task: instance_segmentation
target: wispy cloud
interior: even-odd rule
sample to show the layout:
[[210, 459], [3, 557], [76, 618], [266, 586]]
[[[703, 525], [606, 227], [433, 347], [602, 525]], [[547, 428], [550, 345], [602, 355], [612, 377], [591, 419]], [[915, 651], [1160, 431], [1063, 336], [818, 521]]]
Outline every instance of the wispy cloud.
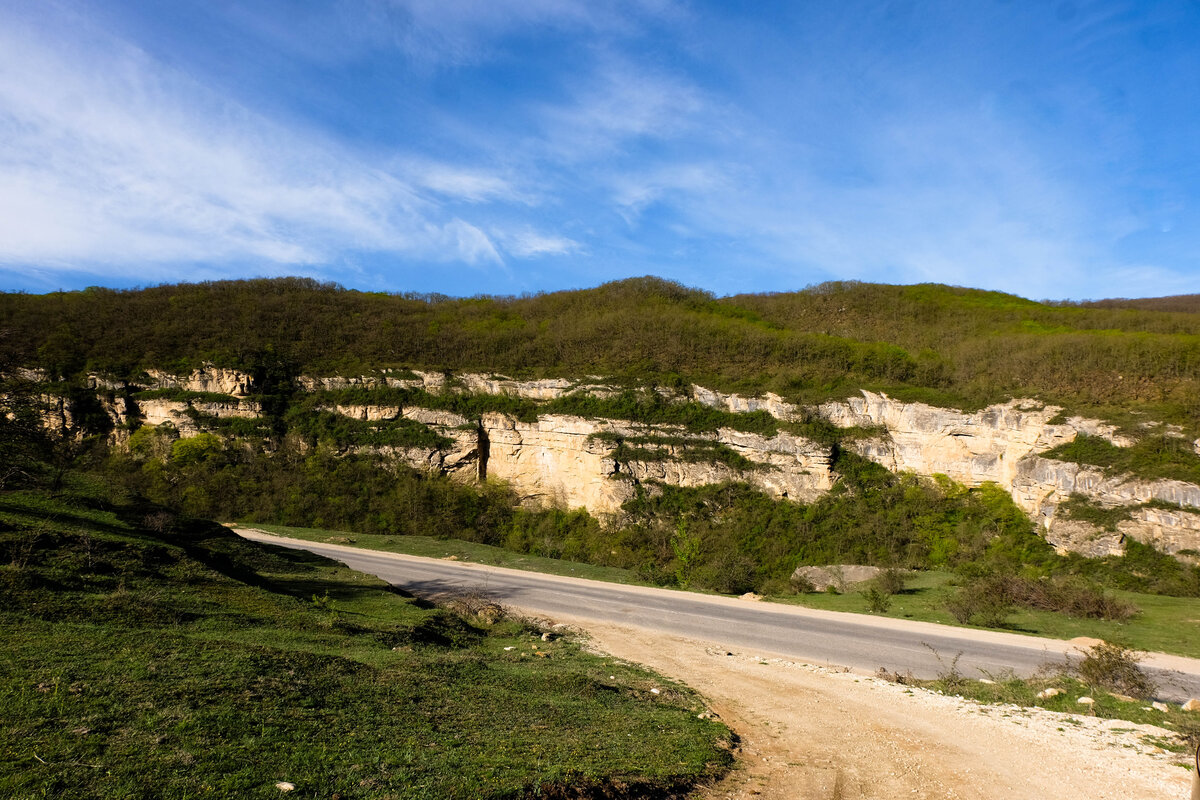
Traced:
[[506, 252], [521, 258], [527, 258], [551, 255], [565, 255], [582, 251], [582, 245], [576, 241], [562, 236], [545, 234], [528, 227], [516, 230], [497, 230], [495, 235]]
[[577, 78], [570, 102], [544, 106], [540, 113], [545, 134], [543, 145], [548, 155], [571, 163], [606, 157], [628, 145], [645, 139], [670, 140], [695, 132], [703, 122], [712, 123], [708, 100], [703, 91], [687, 78], [633, 64], [619, 58], [606, 58], [585, 77]]
[[418, 186], [371, 166], [318, 135], [287, 129], [244, 107], [228, 101], [128, 44], [100, 35], [81, 41], [50, 40], [47, 30], [18, 22], [0, 27], [0, 165], [0, 262], [79, 268], [85, 264], [140, 271], [174, 263], [237, 260], [306, 266], [332, 260], [343, 250], [392, 251], [434, 260], [455, 259], [471, 263], [500, 261], [498, 252], [483, 231], [444, 209], [421, 189], [471, 201], [510, 193], [502, 178], [429, 164]]
[[497, 200], [518, 203], [533, 203], [534, 199], [530, 194], [519, 189], [511, 179], [493, 170], [474, 168], [452, 164], [425, 161], [410, 163], [404, 171], [412, 183], [451, 200], [473, 203], [479, 203]]
[[645, 209], [656, 202], [682, 197], [684, 205], [690, 203], [689, 197], [700, 197], [723, 194], [731, 189], [734, 182], [729, 174], [732, 164], [700, 163], [685, 162], [663, 165], [648, 171], [627, 171], [613, 176], [611, 181], [613, 188], [613, 199], [627, 223], [633, 224]]
[[377, 15], [388, 20], [387, 30], [394, 41], [411, 54], [432, 62], [469, 63], [488, 57], [506, 36], [530, 34], [532, 29], [574, 30], [590, 33], [635, 32], [644, 19], [672, 19], [685, 13], [675, 0], [590, 0], [584, 3], [564, 0], [375, 0], [371, 5]]

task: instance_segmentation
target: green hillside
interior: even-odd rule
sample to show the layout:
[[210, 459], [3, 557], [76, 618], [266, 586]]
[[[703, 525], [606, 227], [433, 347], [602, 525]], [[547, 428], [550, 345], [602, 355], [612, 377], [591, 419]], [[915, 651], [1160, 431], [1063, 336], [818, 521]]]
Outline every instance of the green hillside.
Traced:
[[728, 731], [718, 722], [696, 718], [703, 704], [692, 692], [641, 670], [584, 652], [569, 640], [543, 642], [540, 631], [481, 612], [463, 617], [402, 596], [377, 580], [312, 555], [248, 543], [221, 527], [138, 501], [85, 474], [71, 473], [57, 493], [34, 482], [0, 491], [0, 639], [0, 795], [9, 798], [279, 797], [278, 781], [295, 784], [294, 798], [387, 798], [676, 797], [729, 767]]
[[358, 292], [301, 278], [172, 285], [125, 291], [100, 289], [39, 295], [0, 294], [0, 326], [7, 355], [19, 363], [41, 365], [61, 375], [88, 369], [129, 377], [150, 366], [182, 370], [206, 361], [259, 373], [355, 373], [387, 366], [496, 372], [517, 376], [574, 376], [593, 374], [664, 383], [694, 381], [716, 388], [777, 391], [792, 399], [812, 401], [869, 387], [944, 404], [975, 406], [1014, 396], [1035, 396], [1076, 407], [1133, 408], [1151, 404], [1159, 417], [1175, 421], [1194, 419], [1200, 411], [1200, 314], [1192, 312], [1039, 303], [1004, 294], [936, 285], [896, 286], [835, 282], [792, 293], [722, 297], [655, 278], [629, 279], [590, 289], [513, 297], [454, 298]]

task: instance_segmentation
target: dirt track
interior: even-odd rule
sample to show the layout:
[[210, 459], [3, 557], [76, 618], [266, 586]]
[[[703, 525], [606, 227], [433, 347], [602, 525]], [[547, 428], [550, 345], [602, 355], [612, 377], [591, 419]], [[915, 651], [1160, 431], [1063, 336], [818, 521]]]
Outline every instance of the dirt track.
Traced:
[[762, 800], [945, 798], [980, 800], [1136, 799], [1189, 798], [1191, 780], [1182, 755], [1157, 752], [1140, 738], [1145, 734], [1165, 735], [1162, 729], [1076, 715], [975, 704], [866, 677], [805, 665], [758, 653], [731, 653], [715, 645], [626, 628], [589, 623], [584, 626], [596, 648], [624, 660], [644, 664], [703, 693], [713, 708], [741, 737], [740, 768], [719, 785], [704, 791], [700, 799], [755, 798]]

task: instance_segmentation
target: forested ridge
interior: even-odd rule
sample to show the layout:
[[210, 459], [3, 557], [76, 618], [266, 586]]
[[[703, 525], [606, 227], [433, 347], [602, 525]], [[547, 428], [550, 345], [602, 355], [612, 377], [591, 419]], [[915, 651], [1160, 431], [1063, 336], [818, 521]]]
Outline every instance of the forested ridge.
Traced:
[[1126, 410], [1151, 405], [1158, 419], [1190, 422], [1200, 411], [1200, 313], [1190, 310], [1187, 298], [1071, 304], [1040, 303], [1001, 293], [936, 285], [897, 286], [839, 282], [787, 293], [723, 297], [647, 276], [586, 289], [515, 297], [448, 298], [444, 296], [363, 292], [296, 278], [178, 284], [131, 290], [91, 289], [42, 295], [0, 294], [0, 343], [7, 361], [45, 368], [64, 376], [87, 370], [131, 378], [149, 366], [184, 371], [205, 362], [253, 371], [269, 366], [288, 374], [356, 374], [387, 366], [502, 373], [516, 377], [602, 375], [607, 378], [680, 385], [687, 381], [746, 392], [775, 391], [794, 401], [812, 402], [869, 388], [945, 406], [976, 407], [1017, 396], [1031, 396], [1081, 409], [1101, 406]]

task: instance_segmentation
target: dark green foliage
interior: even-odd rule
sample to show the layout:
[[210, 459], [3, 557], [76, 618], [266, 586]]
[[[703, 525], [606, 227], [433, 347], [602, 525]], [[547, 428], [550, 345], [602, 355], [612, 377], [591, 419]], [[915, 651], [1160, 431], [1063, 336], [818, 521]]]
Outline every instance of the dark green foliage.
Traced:
[[1125, 539], [1125, 553], [1120, 556], [1111, 556], [1101, 559], [1087, 559], [1072, 554], [1064, 559], [1068, 569], [1113, 587], [1128, 590], [1184, 597], [1200, 597], [1200, 566], [1188, 565], [1169, 555], [1133, 539]]
[[1200, 483], [1200, 457], [1194, 452], [1189, 441], [1176, 436], [1158, 435], [1145, 436], [1130, 447], [1117, 447], [1104, 438], [1080, 434], [1075, 440], [1044, 453], [1043, 457], [1100, 467], [1107, 474], [1133, 474], [1146, 479], [1165, 478]]
[[905, 589], [907, 579], [905, 573], [900, 570], [893, 568], [889, 568], [880, 573], [873, 581], [876, 588], [881, 592], [887, 595], [894, 595], [903, 592]]
[[199, 412], [194, 409], [189, 409], [186, 414], [201, 429], [234, 438], [245, 438], [261, 440], [271, 437], [275, 432], [274, 426], [271, 420], [263, 417], [220, 417]]
[[867, 602], [868, 609], [873, 613], [885, 613], [890, 609], [892, 602], [892, 594], [882, 590], [878, 586], [872, 585], [866, 588], [863, 592], [864, 598]]
[[1062, 613], [1072, 617], [1124, 621], [1139, 613], [1136, 607], [1119, 599], [1088, 580], [1076, 577], [1021, 576], [1010, 572], [996, 571], [970, 578], [947, 602], [947, 608], [958, 621], [965, 624], [970, 622], [992, 627], [1003, 626], [1009, 614], [1016, 608], [1021, 608]]
[[42, 424], [43, 402], [36, 394], [35, 387], [28, 382], [9, 377], [0, 379], [0, 490], [24, 485], [45, 468], [43, 458], [53, 449], [53, 438]]
[[1072, 494], [1067, 500], [1059, 505], [1058, 510], [1065, 518], [1088, 522], [1106, 531], [1117, 531], [1117, 523], [1130, 519], [1131, 514], [1129, 507], [1118, 507], [1108, 508], [1097, 505], [1088, 500], [1085, 496], [1078, 494]]
[[1004, 575], [985, 575], [971, 581], [957, 590], [953, 596], [947, 600], [946, 608], [960, 624], [975, 624], [987, 627], [1004, 627], [1014, 608], [1014, 604], [1008, 590], [1010, 584]]
[[401, 417], [391, 420], [371, 422], [328, 411], [294, 410], [287, 415], [288, 430], [312, 443], [327, 442], [339, 447], [387, 447], [444, 449], [452, 444], [450, 439], [441, 435], [422, 423]]
[[160, 399], [184, 402], [196, 402], [222, 404], [235, 404], [239, 401], [230, 395], [218, 393], [190, 391], [174, 388], [161, 388], [163, 389], [148, 390], [136, 392], [131, 396], [136, 400]]
[[738, 470], [766, 469], [767, 465], [752, 461], [737, 453], [729, 447], [718, 442], [694, 437], [650, 436], [621, 436], [613, 433], [593, 434], [591, 438], [612, 444], [612, 458], [621, 463], [632, 461], [651, 462], [669, 460], [693, 463], [721, 463]]
[[997, 293], [930, 285], [901, 287], [850, 283], [827, 284], [796, 293], [721, 298], [650, 277], [621, 281], [587, 290], [511, 298], [451, 298], [356, 292], [302, 278], [162, 286], [132, 291], [98, 289], [45, 295], [0, 294], [0, 328], [13, 331], [4, 346], [17, 363], [45, 365], [55, 376], [69, 377], [89, 368], [132, 379], [143, 368], [189, 369], [206, 360], [251, 371], [264, 398], [286, 399], [283, 378], [299, 373], [356, 373], [393, 365], [525, 375], [601, 375], [686, 388], [688, 382], [752, 392], [768, 390], [811, 401], [874, 387], [902, 397], [967, 407], [1028, 394], [1071, 405], [1107, 403], [1126, 408], [1153, 402], [1172, 420], [1193, 424], [1200, 405], [1200, 320], [1196, 313], [1045, 305]]
[[604, 398], [580, 395], [569, 395], [542, 405], [541, 414], [567, 414], [591, 418], [602, 418], [624, 420], [649, 425], [679, 425], [692, 432], [715, 432], [722, 427], [769, 436], [776, 434], [781, 424], [765, 411], [749, 413], [732, 413], [694, 402], [682, 403], [669, 401], [656, 392], [627, 390], [615, 397]]

